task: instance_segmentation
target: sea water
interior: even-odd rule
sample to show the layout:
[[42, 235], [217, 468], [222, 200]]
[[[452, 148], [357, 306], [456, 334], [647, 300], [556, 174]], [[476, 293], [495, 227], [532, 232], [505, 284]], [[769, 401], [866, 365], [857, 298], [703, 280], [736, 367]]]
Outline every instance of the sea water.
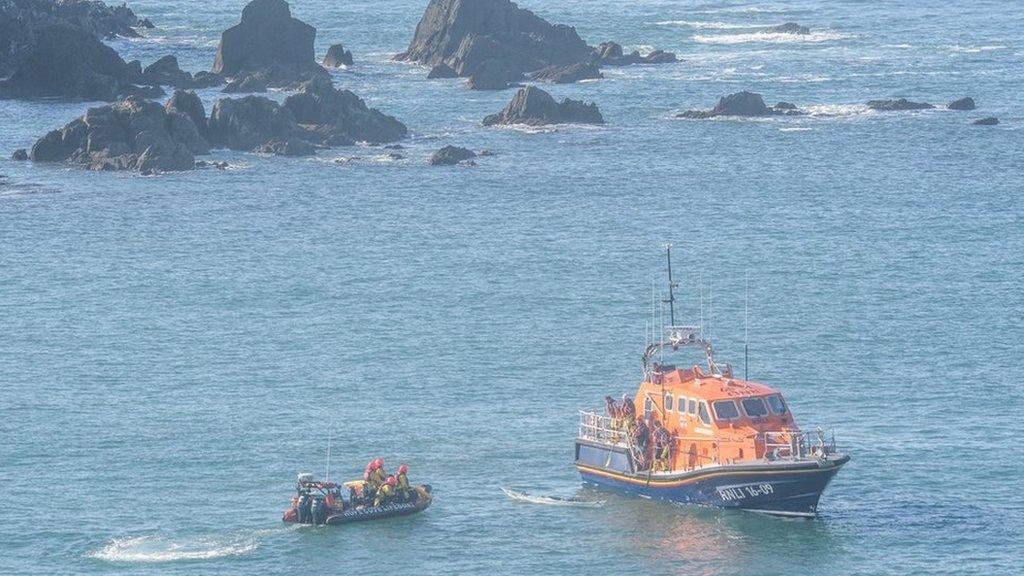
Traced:
[[[145, 177], [0, 160], [0, 363], [0, 574], [317, 574], [395, 571], [411, 574], [1018, 574], [1024, 555], [1021, 436], [1024, 320], [1024, 175], [1024, 9], [1014, 2], [551, 2], [521, 2], [550, 21], [573, 24], [585, 40], [675, 51], [682, 63], [607, 69], [601, 81], [550, 87], [552, 95], [596, 101], [608, 125], [529, 130], [480, 127], [482, 116], [501, 110], [513, 92], [471, 92], [457, 80], [427, 81], [425, 68], [388, 61], [407, 46], [426, 1], [293, 1], [293, 14], [317, 27], [317, 54], [339, 41], [355, 53], [352, 70], [334, 72], [334, 81], [408, 124], [412, 134], [398, 160], [373, 147], [339, 148], [298, 160], [216, 150], [230, 168]], [[653, 288], [664, 289], [664, 242], [673, 242], [679, 315], [692, 323], [702, 315], [722, 360], [785, 392], [800, 425], [829, 429], [852, 459], [828, 488], [815, 521], [790, 521], [753, 514], [681, 507], [582, 491], [571, 460], [578, 408], [600, 408], [603, 396], [635, 392]], [[298, 472], [325, 473], [327, 435], [332, 435], [331, 479], [354, 478], [372, 456], [410, 465], [412, 480], [435, 486], [435, 505], [413, 518], [335, 528], [288, 527], [280, 523]], [[130, 6], [159, 25], [142, 39], [111, 42], [126, 60], [176, 54], [185, 70], [209, 69], [221, 30], [237, 22], [243, 1], [138, 0]], [[92, 103], [49, 101], [0, 101], [2, 157], [84, 112]], [[719, 95], [746, 89], [808, 109], [808, 116], [748, 120], [676, 121], [678, 111], [712, 106]], [[942, 104], [968, 94], [978, 101], [979, 111], [870, 112], [867, 99], [904, 97]], [[540, 494], [609, 500], [602, 509], [554, 508], [511, 501], [500, 485]], [[448, 144], [495, 151], [472, 168], [427, 166], [429, 153]], [[762, 34], [761, 28], [791, 20], [812, 27], [809, 36]], [[744, 366], [744, 300], [749, 302], [749, 366]], [[996, 128], [969, 125], [982, 116], [999, 116]], [[209, 111], [218, 91], [200, 91]]]

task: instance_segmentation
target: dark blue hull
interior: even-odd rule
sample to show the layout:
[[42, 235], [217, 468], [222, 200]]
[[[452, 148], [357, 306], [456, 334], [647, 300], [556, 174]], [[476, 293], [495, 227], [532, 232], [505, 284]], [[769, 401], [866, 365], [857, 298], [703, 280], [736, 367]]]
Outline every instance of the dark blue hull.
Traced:
[[[596, 461], [587, 455], [595, 455], [604, 448], [589, 444], [580, 459], [581, 451], [577, 449], [577, 467], [585, 483], [631, 495], [688, 504], [755, 511], [778, 515], [812, 517], [816, 515], [819, 499], [828, 484], [842, 466], [850, 459], [846, 456], [832, 455], [823, 460], [813, 459], [797, 461], [767, 462], [708, 467], [693, 471], [667, 474], [653, 474], [632, 471], [631, 460], [627, 466], [615, 466], [610, 458]], [[614, 460], [622, 462], [617, 454]]]

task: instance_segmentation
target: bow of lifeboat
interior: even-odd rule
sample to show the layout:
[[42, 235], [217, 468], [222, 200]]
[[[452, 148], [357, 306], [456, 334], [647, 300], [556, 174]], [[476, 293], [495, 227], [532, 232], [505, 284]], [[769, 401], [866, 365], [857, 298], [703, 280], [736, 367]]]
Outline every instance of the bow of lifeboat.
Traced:
[[[824, 489], [850, 457], [837, 452], [833, 435], [826, 436], [820, 429], [810, 433], [802, 431], [796, 424], [781, 393], [765, 385], [732, 377], [731, 367], [714, 365], [708, 344], [710, 374], [695, 366], [685, 369], [655, 364], [648, 369], [645, 356], [645, 378], [632, 401], [636, 415], [632, 418], [613, 405], [611, 413], [580, 411], [579, 433], [575, 443], [575, 464], [585, 483], [649, 498], [699, 505], [750, 510], [778, 515], [814, 517]], [[656, 444], [655, 433], [643, 439], [636, 433], [635, 422], [647, 421], [666, 430], [660, 434], [663, 443]]]

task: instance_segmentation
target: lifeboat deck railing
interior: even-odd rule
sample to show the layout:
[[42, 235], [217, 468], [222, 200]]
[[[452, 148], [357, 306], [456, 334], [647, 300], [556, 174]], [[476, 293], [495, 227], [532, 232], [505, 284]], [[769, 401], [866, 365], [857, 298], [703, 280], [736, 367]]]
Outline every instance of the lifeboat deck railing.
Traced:
[[[804, 460], [823, 457], [837, 452], [834, 431], [826, 432], [820, 428], [811, 431], [789, 430], [761, 432], [754, 437], [754, 442], [763, 456], [754, 460], [783, 461]], [[630, 436], [622, 421], [597, 412], [579, 410], [579, 438], [598, 443], [633, 448]], [[685, 437], [675, 436], [673, 451], [683, 449], [685, 445], [707, 447], [711, 450], [687, 453], [685, 449], [683, 456], [689, 461], [683, 468], [688, 469], [736, 462], [721, 457], [722, 445], [749, 444], [749, 439], [726, 438], [715, 436]]]

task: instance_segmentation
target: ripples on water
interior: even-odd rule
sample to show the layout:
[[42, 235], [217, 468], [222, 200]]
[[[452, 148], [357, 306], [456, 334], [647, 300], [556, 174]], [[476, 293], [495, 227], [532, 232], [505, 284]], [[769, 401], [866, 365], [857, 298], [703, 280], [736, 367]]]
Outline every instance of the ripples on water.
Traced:
[[[1020, 124], [1024, 21], [1013, 3], [830, 3], [524, 2], [545, 17], [574, 25], [585, 39], [675, 50], [685, 61], [675, 65], [608, 69], [602, 82], [550, 87], [554, 96], [594, 99], [610, 123], [602, 128], [484, 129], [478, 121], [506, 104], [512, 93], [472, 93], [455, 81], [425, 81], [425, 70], [386, 60], [406, 46], [425, 3], [311, 2], [292, 2], [295, 15], [318, 26], [317, 54], [336, 41], [355, 51], [356, 65], [334, 79], [409, 124], [412, 134], [397, 162], [379, 148], [336, 149], [309, 160], [217, 151], [233, 168], [145, 178], [1, 161], [7, 184], [0, 191], [0, 492], [8, 510], [0, 527], [0, 573], [163, 574], [331, 573], [396, 567], [423, 574], [642, 572], [646, 574], [987, 574], [1020, 572], [1024, 506], [1019, 492], [1023, 318]], [[854, 459], [826, 493], [818, 521], [796, 522], [600, 495], [607, 505], [591, 510], [517, 505], [497, 489], [512, 484], [534, 493], [572, 494], [579, 484], [570, 462], [576, 410], [636, 387], [652, 275], [661, 275], [660, 243], [676, 242], [684, 313], [694, 318], [697, 275], [713, 283], [717, 348], [733, 364], [742, 357], [743, 277], [751, 278], [751, 375], [782, 388], [805, 426], [830, 425]], [[427, 513], [399, 521], [332, 529], [282, 529], [279, 521], [297, 471], [320, 471], [329, 420], [336, 422], [334, 470], [353, 475], [374, 455], [410, 462], [415, 478], [432, 482], [439, 498]], [[140, 1], [131, 6], [161, 26], [147, 40], [114, 42], [123, 56], [150, 62], [173, 50], [186, 70], [209, 68], [220, 31], [237, 21], [242, 2]], [[83, 112], [89, 103], [0, 101], [4, 156]], [[743, 89], [798, 104], [808, 116], [701, 122], [673, 119], [679, 110], [712, 106], [718, 95]], [[876, 113], [865, 109], [868, 98], [904, 97], [942, 104], [966, 94], [980, 102], [977, 112]], [[428, 154], [447, 143], [496, 151], [472, 169], [427, 167]], [[819, 36], [781, 41], [759, 31], [792, 19]], [[1003, 120], [995, 129], [969, 126], [970, 120], [991, 114]], [[209, 109], [218, 92], [200, 91]]]

